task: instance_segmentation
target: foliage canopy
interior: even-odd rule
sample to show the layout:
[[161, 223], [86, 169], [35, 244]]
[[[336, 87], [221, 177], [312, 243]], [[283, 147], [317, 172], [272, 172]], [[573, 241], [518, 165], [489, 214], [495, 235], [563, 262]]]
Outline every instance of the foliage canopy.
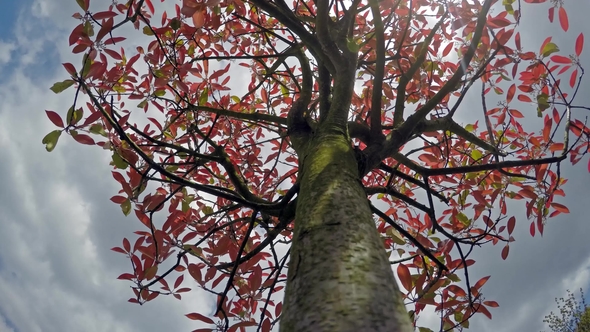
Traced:
[[[399, 280], [403, 297], [415, 325], [426, 307], [433, 307], [440, 316], [440, 331], [466, 328], [475, 312], [491, 317], [489, 309], [499, 305], [482, 297], [482, 288], [490, 276], [477, 279], [469, 276], [468, 267], [476, 262], [468, 257], [473, 248], [489, 242], [503, 246], [501, 257], [507, 259], [517, 219], [507, 208], [510, 201], [520, 202], [526, 209], [531, 235], [542, 234], [546, 220], [569, 210], [556, 199], [564, 194], [560, 165], [565, 159], [577, 164], [589, 148], [590, 129], [574, 112], [588, 108], [573, 104], [584, 72], [579, 62], [585, 38], [579, 33], [573, 50], [562, 50], [549, 36], [540, 46], [524, 42], [517, 27], [522, 13], [535, 4], [548, 6], [550, 20], [567, 32], [570, 26], [565, 6], [543, 0], [506, 1], [426, 0], [193, 0], [173, 1], [133, 0], [107, 5], [76, 0], [82, 10], [73, 16], [80, 21], [68, 37], [73, 53], [81, 55], [81, 65], [63, 64], [71, 77], [51, 87], [56, 94], [71, 87], [77, 89], [73, 104], [64, 117], [48, 109], [47, 116], [58, 128], [42, 140], [50, 152], [64, 131], [81, 144], [96, 145], [112, 153], [113, 178], [121, 185], [121, 191], [110, 199], [127, 215], [132, 214], [142, 223], [134, 241], [124, 238], [121, 246], [112, 249], [129, 257], [131, 271], [118, 277], [134, 284], [131, 302], [144, 303], [164, 294], [179, 298], [196, 286], [216, 296], [216, 312], [188, 313], [187, 317], [205, 324], [201, 331], [242, 329], [253, 325], [266, 332], [276, 325], [282, 312], [281, 291], [297, 270], [287, 263], [290, 244], [307, 233], [294, 236], [301, 218], [312, 215], [313, 193], [330, 187], [313, 175], [319, 164], [326, 166], [342, 161], [342, 172], [350, 176], [348, 166], [355, 164], [347, 188], [362, 185], [364, 198], [351, 199], [352, 210], [370, 208], [382, 243]], [[332, 138], [335, 145], [318, 154]], [[339, 240], [350, 244], [354, 235]], [[321, 249], [336, 252], [335, 245]], [[322, 215], [336, 215], [338, 208]]]

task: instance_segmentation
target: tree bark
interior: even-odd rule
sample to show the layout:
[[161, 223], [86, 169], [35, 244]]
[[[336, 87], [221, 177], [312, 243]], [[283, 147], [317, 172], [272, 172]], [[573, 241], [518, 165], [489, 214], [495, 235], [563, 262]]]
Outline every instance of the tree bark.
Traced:
[[357, 332], [361, 331], [406, 332], [414, 331], [404, 305], [382, 242], [376, 228], [364, 190], [361, 184], [356, 161], [347, 133], [332, 133], [316, 134], [300, 154], [300, 184], [286, 291], [280, 325], [280, 332]]

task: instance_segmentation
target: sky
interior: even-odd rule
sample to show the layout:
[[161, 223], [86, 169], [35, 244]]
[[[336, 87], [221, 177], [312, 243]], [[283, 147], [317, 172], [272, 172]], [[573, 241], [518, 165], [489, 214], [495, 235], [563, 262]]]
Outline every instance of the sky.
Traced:
[[[74, 97], [71, 91], [56, 95], [48, 89], [53, 83], [68, 78], [61, 62], [79, 63], [81, 58], [70, 53], [66, 38], [77, 22], [69, 16], [78, 9], [75, 0], [30, 0], [22, 1], [0, 0], [0, 151], [0, 316], [0, 332], [139, 331], [190, 331], [200, 326], [184, 317], [186, 313], [213, 307], [211, 300], [201, 292], [192, 292], [179, 301], [171, 297], [161, 297], [143, 306], [128, 303], [127, 299], [132, 296], [128, 283], [116, 279], [119, 274], [129, 271], [128, 260], [108, 249], [120, 245], [122, 237], [130, 237], [139, 227], [134, 217], [124, 217], [118, 206], [108, 199], [120, 189], [110, 173], [109, 155], [98, 148], [79, 145], [64, 134], [53, 153], [46, 152], [41, 140], [44, 135], [55, 129], [45, 115], [46, 108], [64, 115]], [[472, 279], [493, 275], [484, 288], [485, 297], [498, 301], [501, 307], [492, 310], [493, 321], [479, 314], [471, 322], [471, 331], [537, 332], [544, 329], [543, 317], [556, 309], [555, 298], [565, 296], [567, 288], [576, 292], [581, 286], [590, 294], [590, 222], [585, 208], [589, 201], [590, 176], [585, 166], [588, 157], [577, 166], [565, 166], [562, 173], [571, 180], [564, 186], [567, 196], [560, 201], [568, 206], [571, 213], [551, 220], [545, 229], [544, 237], [531, 238], [522, 210], [507, 261], [500, 259], [500, 247], [485, 246], [476, 250], [473, 257], [478, 263], [469, 269]], [[523, 42], [538, 45], [550, 33], [560, 45], [573, 50], [573, 41], [579, 32], [584, 31], [590, 44], [590, 25], [585, 25], [590, 6], [586, 1], [566, 0], [566, 7], [570, 16], [570, 34], [559, 32], [557, 26], [546, 23], [546, 6], [525, 16]], [[581, 93], [577, 104], [590, 105], [590, 95]], [[429, 325], [437, 317], [423, 314], [421, 325]], [[590, 65], [590, 48], [583, 55], [582, 63]], [[582, 87], [590, 88], [590, 79]]]

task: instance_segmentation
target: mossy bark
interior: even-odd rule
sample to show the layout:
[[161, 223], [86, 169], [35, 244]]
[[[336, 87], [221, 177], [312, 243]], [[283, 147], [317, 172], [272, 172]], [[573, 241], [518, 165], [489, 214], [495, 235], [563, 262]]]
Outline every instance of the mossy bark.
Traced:
[[363, 331], [406, 332], [413, 331], [382, 242], [376, 229], [364, 190], [359, 177], [356, 160], [346, 133], [333, 132], [314, 135], [299, 155], [305, 155], [300, 171], [300, 184], [286, 291], [280, 327], [280, 332], [356, 332]]

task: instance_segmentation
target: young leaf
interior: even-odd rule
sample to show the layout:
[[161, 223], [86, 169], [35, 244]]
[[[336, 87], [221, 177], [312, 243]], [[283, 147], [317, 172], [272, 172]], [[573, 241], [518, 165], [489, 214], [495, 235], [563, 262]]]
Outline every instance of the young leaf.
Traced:
[[66, 80], [64, 81], [55, 83], [50, 89], [55, 93], [57, 94], [65, 90], [69, 87], [73, 85], [76, 82], [73, 80]]
[[45, 146], [47, 151], [50, 152], [54, 149], [60, 136], [62, 132], [61, 130], [54, 130], [46, 135], [42, 140], [42, 143], [46, 145]]
[[546, 57], [556, 52], [559, 52], [559, 48], [558, 47], [555, 43], [549, 42], [542, 48], [541, 54]]

